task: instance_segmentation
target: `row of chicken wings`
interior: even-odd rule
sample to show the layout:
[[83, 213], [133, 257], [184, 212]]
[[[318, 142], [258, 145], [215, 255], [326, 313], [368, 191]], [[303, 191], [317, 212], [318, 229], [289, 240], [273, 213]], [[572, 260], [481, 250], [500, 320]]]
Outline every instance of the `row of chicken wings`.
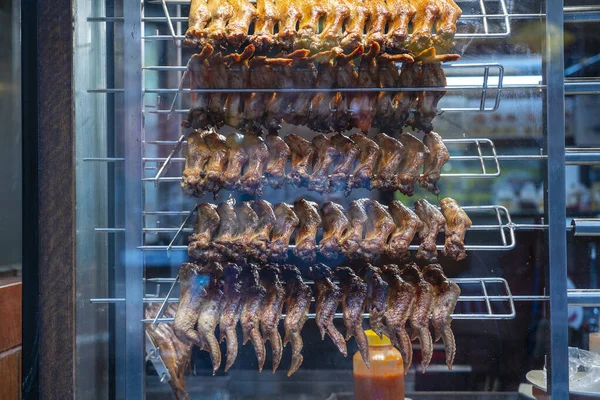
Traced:
[[[369, 366], [368, 343], [362, 326], [363, 312], [368, 311], [370, 327], [379, 335], [387, 335], [402, 354], [406, 372], [412, 363], [412, 349], [411, 338], [407, 332], [408, 322], [414, 340], [420, 340], [422, 356], [421, 366], [424, 373], [432, 358], [433, 342], [429, 328], [430, 320], [434, 328], [435, 341], [442, 339], [446, 352], [446, 364], [451, 370], [456, 350], [455, 340], [450, 327], [451, 317], [460, 295], [460, 288], [445, 276], [439, 264], [430, 264], [421, 271], [416, 264], [408, 264], [402, 267], [390, 264], [379, 268], [366, 264], [360, 268], [340, 267], [333, 270], [322, 264], [313, 265], [308, 272], [314, 283], [314, 289], [304, 282], [299, 269], [293, 265], [214, 263], [204, 264], [185, 263], [180, 269], [180, 299], [173, 326], [174, 334], [185, 344], [192, 344], [210, 353], [214, 374], [221, 366], [220, 342], [225, 341], [227, 345], [225, 372], [233, 365], [238, 353], [237, 324], [241, 325], [244, 345], [250, 340], [256, 352], [259, 372], [263, 369], [266, 356], [265, 342], [269, 341], [272, 349], [272, 371], [276, 371], [282, 358], [284, 346], [291, 342], [292, 360], [287, 376], [291, 375], [301, 367], [303, 342], [301, 332], [308, 317], [314, 290], [315, 306], [315, 319], [323, 340], [329, 336], [342, 354], [347, 357], [346, 341], [354, 337], [364, 361]], [[346, 329], [345, 338], [335, 327], [333, 321], [340, 302]], [[277, 327], [282, 317], [285, 333], [283, 341]], [[219, 340], [214, 333], [219, 325]]]
[[322, 193], [344, 191], [346, 195], [356, 188], [377, 189], [387, 191], [399, 191], [412, 197], [416, 184], [437, 195], [439, 190], [436, 184], [440, 177], [442, 166], [451, 158], [441, 137], [435, 131], [424, 135], [424, 143], [409, 133], [400, 134], [397, 139], [383, 133], [376, 134], [372, 140], [360, 132], [349, 136], [338, 133], [329, 138], [321, 133], [309, 141], [293, 133], [283, 138], [270, 134], [266, 136], [266, 140], [251, 134], [243, 135], [234, 132], [226, 137], [212, 131], [195, 131], [189, 135], [185, 166], [181, 186], [186, 194], [201, 197], [208, 192], [216, 193], [221, 189], [234, 190], [253, 195], [261, 195], [264, 183], [278, 189], [285, 183]]
[[[442, 88], [446, 86], [446, 76], [439, 62], [457, 60], [459, 55], [436, 56], [434, 51], [426, 51], [420, 60], [406, 54], [381, 54], [379, 45], [374, 41], [367, 52], [362, 46], [347, 54], [339, 47], [312, 55], [306, 50], [298, 50], [290, 54], [275, 58], [254, 56], [254, 46], [249, 46], [240, 54], [235, 53], [224, 56], [207, 44], [199, 54], [192, 55], [189, 66], [191, 89], [191, 107], [182, 126], [201, 129], [226, 125], [261, 135], [264, 129], [273, 134], [280, 129], [283, 121], [295, 125], [307, 126], [319, 132], [344, 131], [357, 128], [366, 133], [371, 127], [397, 132], [407, 125], [427, 133], [433, 129], [432, 120], [438, 113], [438, 102], [446, 92], [442, 90], [421, 91], [417, 90], [395, 91], [385, 90], [391, 88], [419, 88], [423, 87]], [[382, 88], [382, 91], [365, 91], [364, 88]], [[399, 70], [398, 62], [404, 63]]]
[[416, 235], [420, 242], [416, 255], [417, 259], [426, 262], [437, 262], [437, 250], [436, 241], [439, 233], [443, 230], [445, 234], [444, 254], [455, 260], [465, 259], [464, 235], [472, 222], [456, 201], [450, 198], [441, 200], [441, 210], [423, 199], [415, 202], [414, 212], [395, 199], [387, 207], [375, 200], [363, 199], [352, 201], [347, 209], [334, 202], [327, 202], [320, 208], [316, 203], [302, 199], [295, 202], [293, 206], [282, 202], [273, 206], [266, 200], [243, 202], [236, 205], [234, 198], [218, 204], [203, 203], [198, 206], [194, 233], [189, 237], [188, 256], [201, 262], [250, 259], [262, 261], [287, 261], [292, 237], [294, 242], [293, 254], [306, 262], [314, 261], [318, 253], [328, 259], [336, 259], [340, 254], [350, 259], [372, 260], [384, 256], [393, 260], [407, 260], [410, 256], [409, 246]]
[[462, 11], [453, 0], [329, 0], [325, 1], [311, 0], [256, 0], [256, 6], [248, 0], [192, 0], [184, 44], [199, 47], [209, 44], [215, 47], [228, 45], [238, 48], [249, 43], [262, 52], [267, 52], [276, 46], [287, 52], [296, 49], [325, 50], [338, 46], [351, 50], [373, 41], [390, 52], [420, 52], [433, 46], [439, 50], [447, 51], [453, 46], [457, 20], [462, 16]]

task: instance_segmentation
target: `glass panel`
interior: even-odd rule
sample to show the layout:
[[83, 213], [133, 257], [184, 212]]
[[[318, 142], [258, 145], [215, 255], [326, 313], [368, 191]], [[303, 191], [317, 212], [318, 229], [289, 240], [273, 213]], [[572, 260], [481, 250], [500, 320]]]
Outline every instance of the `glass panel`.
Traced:
[[[293, 62], [280, 60], [289, 54], [278, 47], [255, 51], [249, 64], [236, 60], [252, 39], [258, 47], [257, 23], [252, 23], [240, 48], [216, 39], [214, 30], [206, 36], [215, 40], [213, 56], [205, 64], [197, 49], [182, 44], [188, 26], [189, 0], [145, 1], [141, 7], [112, 0], [93, 4], [77, 1], [76, 50], [78, 208], [77, 264], [78, 393], [85, 398], [163, 398], [182, 384], [168, 367], [172, 359], [166, 344], [182, 345], [175, 357], [190, 354], [189, 369], [182, 369], [186, 388], [193, 398], [351, 398], [354, 379], [352, 357], [359, 348], [354, 338], [347, 341], [346, 358], [327, 337], [323, 341], [315, 319], [316, 305], [311, 303], [303, 330], [302, 367], [290, 377], [285, 376], [292, 361], [290, 346], [285, 347], [279, 369], [272, 375], [273, 341], [267, 341], [265, 371], [259, 375], [257, 356], [253, 344], [241, 345], [242, 333], [237, 327], [240, 346], [234, 365], [225, 373], [228, 342], [219, 344], [222, 360], [215, 377], [209, 352], [195, 348], [190, 352], [177, 338], [171, 323], [188, 280], [176, 281], [183, 262], [195, 261], [208, 269], [209, 261], [239, 263], [244, 272], [243, 301], [249, 301], [248, 259], [273, 244], [247, 232], [259, 199], [292, 204], [301, 199], [317, 202], [319, 216], [326, 201], [339, 203], [346, 216], [354, 200], [367, 199], [370, 208], [383, 203], [382, 217], [374, 214], [357, 226], [383, 237], [379, 250], [369, 249], [365, 233], [357, 258], [352, 258], [351, 243], [340, 245], [337, 257], [327, 258], [322, 247], [315, 250], [317, 260], [298, 258], [299, 250], [283, 249], [290, 257], [277, 263], [297, 265], [304, 281], [315, 291], [310, 267], [321, 261], [331, 268], [349, 264], [358, 274], [367, 261], [379, 267], [392, 263], [402, 266], [408, 261], [390, 250], [389, 233], [372, 221], [385, 218], [394, 199], [411, 208], [421, 198], [437, 206], [444, 197], [453, 197], [473, 221], [465, 236], [467, 259], [442, 253], [450, 227], [435, 238], [444, 274], [462, 290], [452, 325], [457, 348], [452, 371], [447, 368], [444, 344], [436, 342], [426, 374], [419, 373], [424, 350], [419, 341], [412, 341], [414, 359], [403, 384], [409, 398], [475, 398], [479, 392], [493, 392], [497, 398], [516, 398], [529, 370], [543, 370], [547, 349], [548, 304], [547, 287], [548, 246], [545, 195], [545, 38], [544, 1], [458, 1], [464, 13], [457, 25], [455, 60], [442, 65], [445, 83], [436, 64], [412, 48], [415, 64], [402, 55], [377, 57], [371, 66], [365, 53], [351, 60], [339, 55], [314, 55], [325, 48], [310, 48], [310, 56], [295, 53]], [[344, 153], [317, 135], [334, 136], [336, 128], [360, 142], [363, 133], [378, 140], [382, 150], [397, 149], [364, 164], [383, 174], [396, 153], [431, 146], [426, 118], [434, 118], [432, 124], [451, 156], [440, 170], [439, 196], [415, 184], [414, 195], [396, 182], [399, 166], [391, 171], [392, 190], [378, 190], [376, 175], [346, 193], [346, 183], [361, 172], [354, 162], [334, 190], [322, 192]], [[291, 177], [279, 187], [261, 179], [262, 191], [257, 191], [251, 168], [265, 145], [250, 145], [257, 128], [266, 140], [274, 131], [293, 148], [292, 133], [305, 140], [316, 155], [306, 163], [310, 175], [293, 186]], [[205, 243], [193, 224], [198, 216], [234, 198], [242, 225], [227, 238], [224, 207], [219, 208], [220, 225]], [[209, 163], [184, 168], [191, 149], [202, 150], [207, 147]], [[270, 289], [266, 263], [276, 261], [262, 253], [260, 288]], [[410, 237], [412, 257], [423, 271], [429, 262], [414, 258], [424, 240]], [[594, 107], [591, 103], [584, 108], [569, 101], [568, 121]], [[345, 335], [341, 306], [333, 325]], [[568, 123], [568, 137], [577, 137], [578, 125]], [[413, 78], [403, 82], [400, 77], [416, 65]], [[389, 216], [390, 232], [402, 223]], [[290, 176], [297, 155], [285, 165]], [[320, 244], [325, 234], [320, 228], [314, 241]], [[426, 109], [436, 98], [441, 97], [435, 110]], [[276, 24], [275, 32], [264, 35], [282, 34], [284, 27]], [[193, 129], [184, 126], [194, 125], [204, 133], [191, 135]], [[290, 243], [299, 245], [299, 228]], [[215, 275], [202, 270], [206, 283]], [[206, 93], [206, 89], [227, 89], [231, 91]], [[221, 165], [218, 161], [220, 148], [226, 157]], [[394, 137], [406, 140], [401, 150]], [[370, 318], [363, 318], [362, 327], [368, 328]], [[412, 143], [401, 131], [415, 135]], [[241, 160], [236, 171], [234, 152]], [[324, 17], [318, 30], [328, 26]], [[350, 29], [348, 20], [339, 32]], [[410, 103], [403, 114], [402, 101]], [[360, 86], [360, 91], [340, 90]], [[277, 327], [283, 336], [283, 321]]]

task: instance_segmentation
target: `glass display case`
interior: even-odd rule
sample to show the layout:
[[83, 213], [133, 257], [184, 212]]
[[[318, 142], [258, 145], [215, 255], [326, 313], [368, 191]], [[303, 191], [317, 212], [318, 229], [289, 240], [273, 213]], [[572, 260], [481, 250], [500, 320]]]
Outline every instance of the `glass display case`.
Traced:
[[[515, 399], [539, 397], [545, 383], [531, 379], [531, 372], [547, 371], [549, 397], [567, 400], [569, 389], [568, 346], [588, 349], [589, 334], [598, 330], [597, 217], [600, 200], [597, 169], [600, 159], [595, 119], [597, 39], [594, 28], [600, 19], [598, 6], [554, 1], [467, 0], [335, 1], [158, 0], [40, 1], [23, 4], [23, 26], [36, 27], [23, 32], [24, 230], [24, 397], [100, 399], [221, 398], [349, 399], [353, 397], [352, 355], [367, 352], [365, 328], [386, 334], [404, 357], [406, 396], [413, 399]], [[378, 305], [376, 281], [386, 288]]]

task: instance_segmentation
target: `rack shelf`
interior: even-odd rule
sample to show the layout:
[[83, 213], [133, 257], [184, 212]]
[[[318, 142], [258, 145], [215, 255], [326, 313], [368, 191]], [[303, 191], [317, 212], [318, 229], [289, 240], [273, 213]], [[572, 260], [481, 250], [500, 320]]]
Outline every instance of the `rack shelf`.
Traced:
[[[463, 9], [463, 14], [458, 21], [456, 39], [462, 39], [485, 38], [502, 38], [511, 35], [510, 15], [505, 0], [457, 0], [456, 3]], [[184, 27], [187, 28], [187, 17], [171, 17], [169, 10], [169, 6], [188, 6], [191, 0], [151, 0], [147, 3], [162, 4], [165, 16], [145, 18], [144, 22], [165, 22], [169, 24], [170, 35], [146, 35], [142, 37], [145, 41], [168, 40], [183, 40], [185, 36], [176, 34], [173, 23], [183, 23]], [[256, 0], [250, 0], [252, 3]]]
[[[487, 206], [466, 206], [462, 207], [472, 219], [481, 218], [491, 222], [479, 225], [472, 225], [467, 232], [465, 240], [466, 244], [465, 249], [472, 251], [494, 251], [511, 250], [516, 246], [515, 233], [515, 224], [513, 224], [509, 211], [505, 207], [496, 205], [491, 205]], [[170, 245], [142, 245], [137, 248], [146, 251], [187, 251], [188, 246], [182, 245], [172, 245], [176, 240], [179, 234], [183, 232], [191, 232], [193, 228], [186, 228], [186, 225], [191, 222], [195, 209], [183, 214], [176, 210], [174, 215], [188, 215], [183, 223], [178, 227], [144, 227], [144, 232], [149, 233], [176, 233]], [[478, 244], [469, 244], [473, 237], [472, 234], [478, 231], [492, 232], [483, 238], [479, 237]], [[418, 249], [418, 245], [413, 244], [408, 248], [413, 251]], [[445, 246], [442, 244], [438, 244], [437, 249], [442, 250]], [[290, 249], [294, 249], [294, 245], [290, 245]]]
[[[468, 155], [451, 155], [449, 162], [457, 161], [466, 163], [458, 170], [463, 169], [477, 172], [446, 172], [441, 174], [441, 178], [494, 178], [500, 176], [501, 169], [498, 155], [493, 141], [486, 139], [475, 138], [473, 139], [445, 139], [444, 142], [450, 153], [458, 152], [458, 150], [466, 151]], [[146, 171], [158, 170], [155, 176], [143, 178], [143, 182], [153, 182], [155, 185], [161, 183], [181, 183], [181, 176], [163, 176], [169, 168], [172, 163], [184, 163], [186, 158], [173, 156], [185, 145], [187, 145], [186, 141], [182, 140], [180, 141], [155, 143], [162, 145], [175, 145], [167, 157], [146, 157], [143, 159]], [[152, 166], [153, 162], [157, 164], [156, 167]]]
[[[515, 305], [515, 296], [513, 296], [507, 281], [502, 278], [491, 277], [487, 278], [456, 278], [451, 280], [459, 285], [463, 294], [460, 296], [456, 311], [452, 316], [453, 319], [460, 320], [495, 320], [512, 319], [516, 316]], [[164, 305], [168, 302], [176, 302], [180, 299], [167, 297], [167, 298], [144, 299], [144, 303], [153, 303], [160, 302]], [[91, 299], [92, 302], [97, 303], [110, 302], [110, 299]], [[174, 318], [161, 318], [156, 319], [156, 322], [171, 322]], [[150, 319], [143, 319], [142, 322], [148, 323], [155, 322], [154, 318]], [[335, 313], [335, 318], [342, 318], [342, 312]], [[309, 318], [315, 318], [315, 313], [311, 311], [308, 315]], [[310, 286], [314, 285], [311, 280], [304, 281]], [[369, 313], [364, 313], [363, 318], [369, 319]], [[282, 318], [285, 318], [285, 314], [282, 314]]]

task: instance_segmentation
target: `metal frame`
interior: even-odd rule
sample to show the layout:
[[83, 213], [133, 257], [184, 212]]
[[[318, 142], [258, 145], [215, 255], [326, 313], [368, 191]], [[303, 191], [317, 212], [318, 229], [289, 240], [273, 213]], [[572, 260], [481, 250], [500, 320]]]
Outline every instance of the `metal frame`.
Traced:
[[[486, 314], [475, 314], [477, 319], [502, 319], [514, 313], [514, 301], [549, 300], [550, 318], [550, 393], [553, 399], [568, 399], [568, 375], [566, 369], [567, 343], [565, 318], [567, 303], [566, 278], [565, 202], [564, 181], [565, 149], [564, 144], [564, 98], [562, 31], [563, 11], [562, 0], [548, 0], [546, 22], [548, 32], [552, 33], [546, 45], [547, 66], [544, 85], [504, 87], [502, 81], [503, 68], [499, 64], [452, 65], [452, 68], [484, 67], [482, 85], [474, 87], [459, 86], [447, 88], [387, 88], [391, 91], [411, 90], [480, 91], [482, 100], [478, 108], [448, 109], [444, 111], [495, 111], [499, 105], [501, 91], [509, 89], [547, 89], [546, 95], [547, 155], [515, 156], [492, 155], [499, 169], [499, 160], [539, 159], [548, 163], [548, 225], [528, 225], [512, 223], [508, 210], [495, 206], [485, 207], [498, 215], [498, 225], [475, 226], [471, 229], [498, 230], [503, 244], [490, 246], [490, 250], [506, 249], [515, 247], [514, 234], [515, 229], [547, 229], [549, 234], [549, 252], [550, 296], [513, 296], [505, 280], [498, 278], [474, 278], [461, 283], [479, 283], [482, 288], [482, 296], [463, 296], [460, 301], [483, 302], [488, 310]], [[89, 158], [84, 161], [124, 161], [128, 182], [125, 191], [126, 224], [124, 228], [96, 228], [99, 232], [124, 232], [127, 257], [122, 261], [126, 266], [126, 297], [111, 299], [90, 299], [95, 303], [124, 301], [126, 313], [126, 331], [125, 346], [126, 398], [143, 398], [144, 389], [143, 352], [143, 312], [143, 304], [147, 301], [174, 301], [174, 298], [143, 298], [144, 283], [143, 274], [144, 258], [142, 250], [168, 250], [153, 246], [139, 246], [143, 241], [143, 233], [148, 229], [143, 226], [144, 216], [160, 212], [144, 211], [141, 207], [144, 202], [144, 174], [145, 162], [164, 162], [161, 170], [166, 171], [170, 161], [181, 161], [172, 157], [177, 149], [173, 150], [167, 159], [143, 159], [143, 147], [152, 143], [144, 141], [143, 113], [171, 113], [171, 110], [146, 109], [142, 101], [144, 93], [187, 93], [191, 91], [174, 88], [144, 90], [142, 71], [168, 67], [143, 66], [144, 44], [147, 40], [177, 40], [183, 38], [173, 30], [173, 21], [179, 25], [187, 19], [183, 17], [171, 17], [168, 13], [168, 5], [187, 4], [190, 0], [160, 0], [166, 13], [165, 17], [143, 17], [143, 2], [124, 2], [124, 17], [89, 17], [89, 22], [123, 22], [125, 45], [125, 59], [130, 67], [125, 69], [125, 86], [121, 88], [89, 89], [89, 93], [123, 93], [128, 106], [125, 121], [126, 131], [131, 134], [126, 138], [125, 158]], [[543, 18], [545, 14], [507, 14], [505, 0], [497, 0], [503, 12], [499, 14], [487, 14], [485, 0], [471, 2], [480, 4], [481, 15], [463, 15], [461, 20], [481, 20], [484, 27], [484, 33], [458, 34], [458, 38], [484, 38], [505, 37], [510, 35], [510, 19]], [[156, 22], [161, 20], [170, 23], [170, 35], [141, 36], [144, 21]], [[487, 294], [486, 283], [491, 283], [494, 279], [504, 281], [507, 295], [491, 296]], [[509, 302], [512, 313], [499, 317], [491, 312], [490, 303], [494, 301]], [[490, 32], [489, 21], [502, 19], [506, 27], [505, 32]], [[499, 67], [498, 85], [489, 87], [490, 68]], [[485, 106], [487, 92], [496, 90], [496, 103], [491, 109]], [[481, 154], [477, 156], [465, 156], [481, 161], [483, 171], [479, 176], [489, 174], [482, 163], [490, 158]], [[170, 215], [190, 215], [189, 211], [164, 211]], [[162, 172], [149, 180], [156, 183], [165, 178]], [[168, 68], [180, 73], [185, 70], [185, 66]], [[577, 91], [590, 91], [577, 85], [571, 85]], [[508, 222], [504, 223], [500, 215], [505, 210]], [[187, 246], [172, 246], [172, 250], [184, 250]], [[157, 322], [168, 319], [153, 319], [145, 322]], [[465, 319], [472, 319], [469, 314], [464, 314]], [[176, 109], [179, 114], [188, 110]], [[177, 284], [173, 278], [171, 289]], [[184, 224], [176, 232], [182, 232]], [[487, 249], [470, 247], [477, 250]], [[460, 313], [455, 318], [462, 318]]]
[[547, 86], [546, 97], [546, 145], [548, 157], [546, 186], [547, 190], [546, 212], [549, 223], [548, 234], [548, 246], [549, 262], [548, 267], [549, 309], [550, 313], [549, 317], [548, 388], [550, 398], [557, 400], [565, 400], [569, 398], [568, 349], [568, 328], [565, 322], [568, 318], [567, 278], [566, 207], [565, 174], [565, 116], [564, 61], [563, 0], [546, 0], [545, 82]]
[[143, 202], [142, 185], [136, 184], [136, 176], [141, 180], [143, 170], [142, 157], [143, 124], [141, 115], [143, 96], [143, 65], [144, 49], [140, 34], [140, 26], [143, 32], [142, 12], [144, 3], [126, 0], [123, 5], [124, 25], [124, 59], [127, 63], [127, 68], [124, 68], [124, 101], [126, 105], [124, 123], [124, 131], [129, 133], [125, 143], [125, 174], [129, 179], [125, 186], [125, 253], [122, 258], [125, 268], [125, 347], [125, 398], [144, 398], [145, 379], [144, 362], [142, 355], [144, 351], [144, 327], [138, 322], [143, 316], [143, 287], [144, 265], [143, 254], [137, 249], [143, 238], [142, 228], [143, 222], [142, 206]]
[[[445, 178], [451, 177], [456, 178], [495, 178], [501, 175], [501, 170], [499, 158], [493, 141], [486, 139], [475, 138], [471, 139], [443, 139], [444, 143], [451, 148], [455, 145], [464, 149], [467, 145], [469, 150], [475, 151], [478, 155], [450, 156], [450, 161], [463, 161], [474, 162], [480, 170], [480, 172], [466, 173], [442, 173], [440, 177]], [[173, 149], [169, 153], [168, 157], [143, 157], [145, 170], [150, 170], [155, 169], [147, 164], [161, 163], [155, 176], [150, 178], [141, 178], [145, 182], [153, 182], [156, 187], [162, 182], [169, 183], [181, 183], [181, 177], [177, 176], [164, 176], [169, 169], [172, 163], [181, 163], [185, 162], [185, 157], [174, 157], [176, 153], [182, 149], [184, 145], [187, 146], [187, 142], [183, 134], [178, 141], [172, 142], [164, 142], [158, 143], [154, 142], [145, 144], [170, 145], [174, 143]], [[83, 161], [122, 161], [125, 159], [88, 158]], [[487, 161], [493, 162], [493, 167], [490, 169]]]
[[[457, 0], [457, 4], [466, 10], [474, 9], [473, 4], [478, 7], [475, 12], [468, 14], [463, 14], [459, 20], [459, 23], [467, 21], [476, 21], [481, 23], [483, 31], [472, 33], [457, 33], [456, 38], [463, 39], [486, 38], [500, 38], [507, 37], [511, 34], [510, 19], [510, 15], [505, 0]], [[148, 2], [161, 4], [165, 13], [165, 17], [159, 17], [145, 18], [144, 20], [155, 22], [166, 22], [169, 26], [170, 35], [147, 35], [142, 38], [145, 40], [173, 40], [179, 43], [185, 36], [175, 34], [173, 27], [173, 22], [183, 22], [187, 23], [187, 18], [183, 17], [171, 17], [168, 11], [168, 5], [189, 5], [191, 0], [151, 0]], [[493, 14], [488, 13], [486, 4], [497, 3], [496, 8], [501, 12]], [[501, 20], [502, 22], [500, 28], [494, 31], [490, 27], [490, 21]], [[254, 3], [257, 0], [249, 0]]]

